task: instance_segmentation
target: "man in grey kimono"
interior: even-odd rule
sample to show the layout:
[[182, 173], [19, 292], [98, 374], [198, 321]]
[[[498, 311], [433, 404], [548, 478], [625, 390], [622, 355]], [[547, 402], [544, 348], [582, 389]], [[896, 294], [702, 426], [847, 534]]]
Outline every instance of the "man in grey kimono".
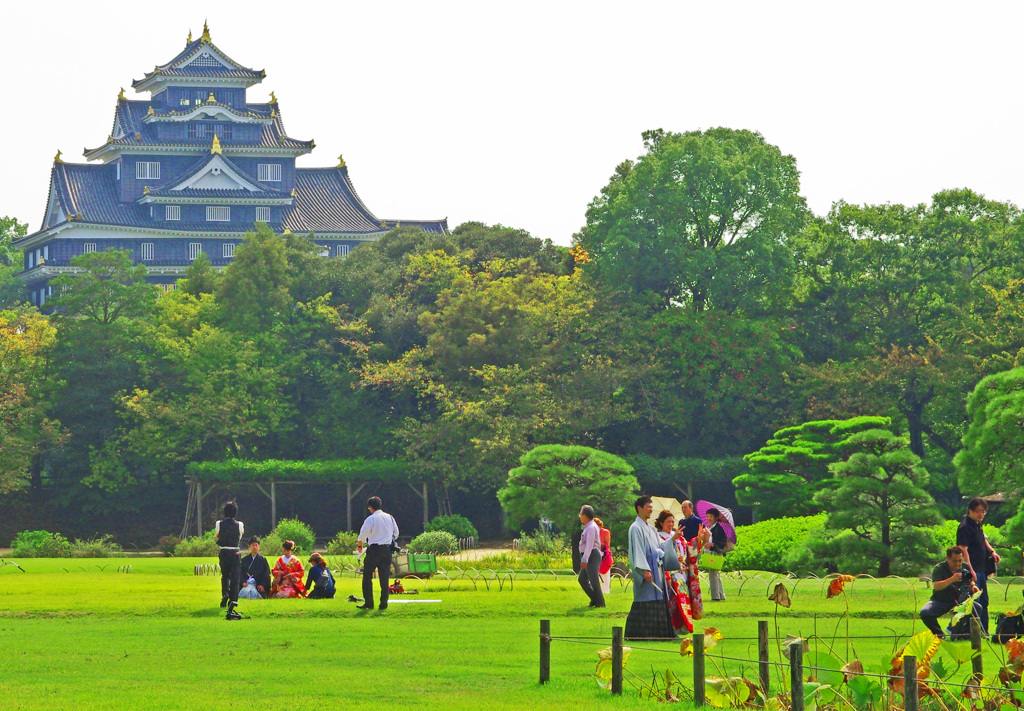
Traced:
[[678, 636], [672, 626], [666, 595], [665, 570], [677, 570], [679, 566], [675, 543], [680, 534], [678, 529], [664, 542], [647, 522], [653, 514], [652, 497], [640, 496], [635, 503], [637, 518], [630, 526], [629, 533], [628, 560], [633, 580], [633, 602], [625, 625], [625, 638], [629, 640], [652, 639], [673, 639]]

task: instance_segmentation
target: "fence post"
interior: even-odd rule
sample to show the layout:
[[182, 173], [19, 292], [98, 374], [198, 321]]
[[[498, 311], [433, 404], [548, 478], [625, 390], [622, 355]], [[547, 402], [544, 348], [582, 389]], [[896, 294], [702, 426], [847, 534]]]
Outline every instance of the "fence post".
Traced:
[[791, 710], [792, 711], [804, 711], [804, 701], [803, 686], [802, 641], [796, 641], [789, 646], [790, 654]]
[[970, 618], [970, 636], [971, 646], [974, 651], [972, 660], [973, 676], [974, 682], [980, 684], [984, 677], [983, 671], [982, 652], [982, 638], [980, 622], [977, 616], [972, 614]]
[[911, 655], [905, 655], [903, 660], [904, 702], [904, 707], [905, 711], [917, 711], [918, 707], [917, 661], [915, 656]]
[[613, 695], [622, 695], [623, 670], [623, 627], [613, 627], [612, 644], [612, 668], [611, 691]]
[[768, 622], [765, 620], [758, 620], [758, 646], [759, 668], [759, 676], [761, 688], [763, 695], [767, 700], [769, 689], [770, 672], [769, 661], [769, 643]]
[[541, 619], [540, 624], [540, 660], [539, 683], [544, 684], [548, 682], [550, 678], [550, 620]]
[[694, 633], [692, 638], [693, 658], [693, 676], [694, 704], [697, 706], [704, 706], [706, 697], [705, 690], [705, 669], [704, 646], [704, 637], [703, 633]]

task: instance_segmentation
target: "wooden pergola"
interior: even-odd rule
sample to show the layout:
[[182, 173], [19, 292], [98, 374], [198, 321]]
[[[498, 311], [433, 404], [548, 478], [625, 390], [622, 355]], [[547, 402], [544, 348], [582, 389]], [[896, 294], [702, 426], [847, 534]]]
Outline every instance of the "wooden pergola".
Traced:
[[304, 463], [275, 460], [267, 462], [241, 462], [232, 467], [232, 463], [193, 463], [188, 466], [185, 480], [189, 488], [182, 537], [187, 535], [194, 514], [196, 535], [202, 536], [203, 502], [218, 485], [236, 485], [245, 484], [254, 486], [269, 500], [271, 512], [271, 528], [277, 527], [277, 485], [290, 485], [346, 483], [346, 528], [353, 531], [352, 500], [370, 483], [405, 483], [422, 501], [423, 523], [425, 527], [429, 520], [428, 481], [409, 474], [402, 462], [369, 461], [365, 467], [358, 466], [364, 460], [342, 460], [332, 472], [329, 462], [323, 462], [315, 477], [294, 476], [302, 471]]

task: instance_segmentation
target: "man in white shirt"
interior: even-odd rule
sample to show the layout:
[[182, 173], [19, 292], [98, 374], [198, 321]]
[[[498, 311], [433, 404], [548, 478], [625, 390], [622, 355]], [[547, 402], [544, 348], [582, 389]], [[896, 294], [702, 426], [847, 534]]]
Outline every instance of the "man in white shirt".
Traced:
[[595, 512], [591, 505], [583, 505], [579, 513], [579, 517], [583, 527], [579, 548], [581, 555], [581, 567], [578, 580], [582, 588], [590, 600], [589, 607], [604, 608], [605, 604], [599, 576], [599, 569], [602, 558], [600, 538], [600, 529], [594, 520]]
[[380, 610], [386, 610], [388, 605], [389, 579], [392, 560], [392, 545], [400, 535], [396, 520], [389, 514], [382, 511], [382, 502], [378, 496], [368, 498], [367, 505], [371, 513], [364, 521], [359, 534], [358, 545], [360, 551], [366, 545], [366, 554], [364, 559], [362, 583], [364, 602], [358, 609], [374, 610], [372, 577], [375, 570], [380, 581], [381, 593]]

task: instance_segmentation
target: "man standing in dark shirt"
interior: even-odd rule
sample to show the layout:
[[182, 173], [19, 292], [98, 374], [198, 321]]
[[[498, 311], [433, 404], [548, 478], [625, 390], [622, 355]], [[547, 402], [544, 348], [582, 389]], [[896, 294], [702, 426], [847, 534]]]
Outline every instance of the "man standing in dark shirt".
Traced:
[[973, 574], [975, 584], [983, 592], [978, 601], [982, 608], [980, 621], [984, 634], [988, 632], [988, 601], [986, 566], [986, 561], [990, 551], [995, 562], [999, 562], [1000, 558], [988, 543], [983, 531], [983, 520], [987, 512], [987, 503], [978, 496], [969, 500], [967, 514], [957, 529], [956, 545], [963, 553], [964, 562]]
[[682, 516], [679, 526], [683, 531], [682, 537], [685, 541], [689, 541], [698, 535], [702, 523], [699, 517], [695, 514], [692, 502], [688, 500], [684, 500], [681, 504]]
[[[949, 612], [964, 598], [978, 589], [972, 581], [971, 571], [965, 563], [963, 553], [957, 545], [947, 548], [945, 561], [935, 566], [932, 573], [932, 593], [931, 598], [920, 611], [920, 618], [928, 629], [936, 636], [942, 638], [944, 635], [938, 624], [938, 619]], [[982, 608], [977, 600], [974, 604], [974, 614], [980, 617]]]

